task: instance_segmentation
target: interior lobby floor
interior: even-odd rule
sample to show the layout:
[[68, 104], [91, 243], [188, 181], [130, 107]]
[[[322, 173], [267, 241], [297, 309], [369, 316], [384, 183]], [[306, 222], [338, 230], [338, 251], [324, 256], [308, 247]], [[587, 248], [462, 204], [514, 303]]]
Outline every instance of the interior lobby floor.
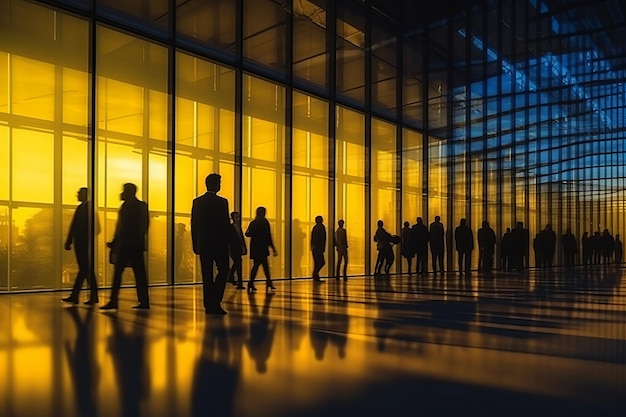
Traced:
[[[0, 416], [99, 416], [268, 416], [397, 416], [626, 415], [626, 269], [598, 266], [584, 270], [529, 271], [523, 274], [500, 272], [488, 278], [475, 272], [466, 278], [450, 273], [443, 277], [398, 275], [387, 277], [354, 277], [346, 281], [330, 278], [320, 285], [309, 280], [275, 281], [277, 292], [268, 295], [259, 281], [257, 293], [249, 294], [228, 284], [223, 304], [228, 316], [204, 315], [201, 286], [150, 287], [152, 308], [148, 312], [130, 309], [137, 302], [134, 287], [121, 290], [119, 312], [105, 312], [82, 304], [74, 306], [61, 303], [62, 292], [0, 295]], [[101, 306], [108, 298], [108, 290], [100, 291]]]

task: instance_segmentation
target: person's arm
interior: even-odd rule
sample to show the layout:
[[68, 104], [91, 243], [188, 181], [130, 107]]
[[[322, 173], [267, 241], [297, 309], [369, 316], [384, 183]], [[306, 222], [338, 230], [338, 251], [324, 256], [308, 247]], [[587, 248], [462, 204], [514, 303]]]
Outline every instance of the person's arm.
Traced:
[[191, 216], [190, 226], [191, 232], [192, 246], [194, 254], [199, 254], [197, 242], [198, 226], [198, 210], [196, 200], [194, 200], [192, 205]]

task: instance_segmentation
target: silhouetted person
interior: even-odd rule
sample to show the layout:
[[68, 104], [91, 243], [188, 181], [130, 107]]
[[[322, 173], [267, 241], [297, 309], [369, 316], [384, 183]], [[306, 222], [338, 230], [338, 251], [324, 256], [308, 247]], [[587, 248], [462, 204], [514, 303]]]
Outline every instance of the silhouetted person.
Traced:
[[239, 381], [239, 364], [235, 361], [241, 350], [241, 346], [234, 346], [233, 338], [229, 337], [224, 320], [216, 320], [205, 323], [204, 332], [200, 353], [194, 366], [191, 393], [191, 417], [217, 416], [230, 417], [234, 415], [235, 392]]
[[96, 350], [95, 331], [92, 323], [93, 309], [87, 309], [84, 320], [81, 320], [78, 309], [71, 308], [66, 310], [70, 315], [76, 327], [76, 338], [72, 348], [69, 341], [66, 341], [65, 348], [66, 356], [68, 365], [75, 391], [74, 397], [78, 414], [81, 417], [94, 417], [98, 415], [97, 399], [98, 397], [98, 384], [100, 377], [100, 367], [96, 357]]
[[616, 233], [615, 238], [614, 245], [614, 249], [615, 263], [619, 265], [620, 264], [622, 263], [623, 249], [622, 241], [620, 239], [620, 235]]
[[115, 233], [113, 240], [107, 244], [113, 254], [114, 272], [110, 301], [100, 309], [106, 310], [117, 309], [119, 292], [121, 285], [123, 271], [127, 266], [131, 266], [135, 277], [138, 302], [133, 308], [146, 309], [150, 308], [148, 289], [148, 281], [145, 267], [144, 254], [149, 223], [148, 205], [136, 197], [137, 188], [135, 184], [125, 183], [121, 195], [122, 204], [119, 211]]
[[556, 233], [552, 229], [551, 224], [546, 224], [545, 228], [540, 232], [539, 237], [539, 248], [541, 252], [541, 266], [545, 268], [550, 268], [553, 266], [553, 262], [556, 244]]
[[268, 262], [269, 248], [271, 248], [274, 256], [278, 255], [273, 243], [269, 222], [266, 218], [266, 211], [265, 207], [261, 206], [256, 209], [256, 217], [251, 221], [244, 235], [250, 238], [250, 257], [253, 261], [253, 266], [250, 275], [250, 279], [247, 288], [249, 292], [257, 290], [254, 286], [254, 281], [259, 267], [262, 266], [266, 279], [266, 291], [275, 289], [272, 283]]
[[510, 242], [511, 244], [509, 254], [511, 269], [516, 269], [521, 273], [525, 267], [524, 260], [526, 257], [527, 259], [529, 240], [528, 230], [523, 228], [523, 222], [517, 222], [516, 227], [511, 231]]
[[392, 244], [392, 235], [383, 228], [384, 224], [382, 220], [377, 220], [377, 228], [373, 239], [375, 243], [376, 241], [378, 254], [375, 266], [374, 274], [389, 273], [391, 266], [395, 257], [393, 253]]
[[496, 240], [497, 240], [494, 230], [490, 227], [489, 222], [485, 220], [482, 222], [482, 226], [477, 233], [478, 244], [482, 252], [482, 269], [485, 274], [491, 274], [493, 267], [493, 258], [495, 251]]
[[270, 357], [275, 333], [275, 326], [269, 321], [269, 307], [274, 293], [270, 293], [266, 294], [264, 304], [261, 312], [259, 312], [256, 302], [256, 297], [249, 293], [249, 302], [251, 313], [249, 320], [249, 336], [245, 344], [251, 358], [255, 363], [256, 373], [263, 374], [267, 372], [267, 362]]
[[429, 235], [431, 254], [432, 259], [433, 273], [437, 274], [437, 266], [439, 267], [439, 271], [443, 276], [444, 270], [445, 235], [444, 227], [440, 220], [440, 216], [435, 216], [435, 220], [430, 224]]
[[605, 228], [603, 232], [601, 244], [601, 249], [603, 261], [604, 264], [609, 264], [611, 259], [613, 255], [615, 245], [613, 236], [610, 234], [609, 230]]
[[141, 415], [140, 410], [141, 403], [150, 397], [150, 369], [147, 365], [146, 356], [145, 332], [147, 327], [144, 323], [137, 323], [140, 316], [136, 316], [136, 322], [132, 323], [133, 329], [129, 331], [123, 329], [124, 324], [116, 315], [110, 315], [112, 332], [109, 337], [108, 346], [115, 372], [116, 381], [120, 395], [121, 417], [135, 417]]
[[407, 262], [407, 266], [409, 274], [412, 274], [412, 262], [416, 251], [414, 247], [414, 243], [412, 237], [412, 230], [408, 221], [405, 221], [401, 230], [401, 255], [405, 258]]
[[[191, 231], [194, 253], [200, 256], [203, 285], [203, 303], [206, 314], [227, 314], [221, 306], [229, 268], [229, 244], [232, 239], [228, 200], [216, 194], [221, 190], [221, 176], [213, 172], [205, 178], [206, 192], [193, 200], [191, 216]], [[214, 264], [217, 269], [217, 274], [214, 278]]]
[[[91, 205], [88, 200], [88, 189], [84, 187], [78, 190], [77, 194], [77, 198], [80, 203], [75, 210], [64, 246], [65, 250], [71, 250], [72, 243], [74, 246], [74, 250], [79, 270], [74, 283], [71, 294], [62, 301], [77, 304], [79, 301], [79, 295], [85, 280], [87, 280], [90, 290], [90, 298], [84, 303], [89, 305], [98, 303], [98, 289], [97, 282], [94, 271], [94, 266], [92, 262], [93, 244], [92, 231], [99, 234], [99, 223], [97, 217], [92, 219]], [[92, 230], [92, 223], [94, 226]]]
[[337, 261], [335, 275], [336, 278], [339, 279], [341, 275], [340, 275], [342, 263], [343, 263], [343, 268], [342, 273], [344, 280], [347, 280], [348, 249], [347, 231], [344, 227], [344, 220], [339, 220], [337, 228], [334, 235], [334, 246], [336, 247], [337, 255]]
[[311, 233], [310, 244], [314, 263], [314, 267], [312, 275], [315, 282], [323, 282], [319, 275], [319, 273], [325, 264], [325, 259], [324, 254], [326, 246], [326, 242], [327, 236], [326, 229], [323, 223], [323, 217], [318, 215], [315, 219], [315, 224], [312, 229]]
[[533, 239], [533, 243], [532, 243], [535, 259], [535, 266], [538, 267], [542, 267], [543, 265], [543, 254], [541, 246], [541, 237], [540, 233], [537, 233]]
[[570, 267], [575, 265], [575, 257], [578, 251], [577, 246], [577, 242], [576, 238], [572, 233], [570, 228], [566, 228], [566, 233], [562, 237], [562, 244], [564, 256], [564, 262], [565, 266]]
[[500, 267], [504, 270], [511, 270], [511, 229], [506, 227], [506, 231], [502, 237], [500, 247], [500, 254], [501, 262]]
[[[237, 289], [243, 289], [242, 264], [242, 256], [247, 255], [247, 248], [243, 232], [241, 228], [241, 221], [239, 213], [235, 211], [230, 214], [232, 222], [231, 225], [231, 232], [230, 257], [233, 262], [228, 274], [228, 281], [238, 286]], [[237, 281], [235, 281], [234, 277], [235, 273], [237, 276]]]
[[428, 273], [428, 250], [429, 234], [427, 226], [423, 223], [423, 219], [420, 217], [416, 217], [416, 223], [412, 227], [412, 238], [416, 253], [416, 273], [420, 274], [424, 274]]
[[474, 248], [473, 233], [471, 229], [467, 226], [465, 218], [461, 218], [459, 226], [455, 227], [455, 238], [456, 250], [458, 254], [458, 263], [459, 273], [469, 273], [471, 269], [471, 253]]
[[593, 256], [593, 239], [589, 236], [588, 232], [584, 231], [581, 241], [582, 249], [582, 255], [583, 259], [582, 261], [583, 265], [591, 265]]
[[602, 256], [602, 237], [599, 231], [595, 231], [593, 236], [592, 239], [592, 247], [593, 259], [592, 263], [597, 265], [600, 264]]

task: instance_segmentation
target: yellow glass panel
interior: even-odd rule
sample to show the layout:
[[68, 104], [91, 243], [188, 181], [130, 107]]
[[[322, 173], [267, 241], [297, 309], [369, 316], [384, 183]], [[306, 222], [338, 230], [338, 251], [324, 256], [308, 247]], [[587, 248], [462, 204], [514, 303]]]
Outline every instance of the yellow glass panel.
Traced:
[[79, 188], [88, 186], [88, 141], [72, 137], [63, 137], [62, 178], [62, 200], [63, 204], [68, 204], [73, 205], [76, 201], [76, 194]]
[[272, 277], [285, 277], [289, 274], [284, 270], [285, 258], [284, 244], [285, 240], [284, 231], [285, 182], [284, 177], [284, 118], [285, 88], [254, 77], [244, 75], [243, 154], [242, 203], [242, 221], [244, 229], [254, 216], [257, 207], [264, 206], [267, 210], [267, 217], [271, 225], [274, 244], [279, 253], [279, 257], [269, 257]]
[[54, 139], [51, 133], [21, 129], [13, 129], [12, 134], [13, 138], [12, 157], [13, 168], [12, 183], [12, 196], [14, 201], [22, 201], [46, 203], [52, 203], [54, 199], [54, 159], [50, 156], [54, 155]]
[[148, 195], [149, 209], [152, 211], [157, 211], [166, 212], [167, 210], [168, 193], [167, 186], [167, 156], [153, 153], [150, 153], [149, 158], [149, 165], [148, 169], [149, 183]]
[[63, 122], [65, 123], [84, 127], [88, 125], [88, 111], [89, 105], [88, 101], [89, 83], [89, 74], [85, 71], [81, 71], [68, 68], [63, 68]]
[[0, 125], [0, 200], [9, 200], [9, 184], [10, 178], [9, 171], [10, 167], [9, 160], [10, 155], [9, 138], [9, 128], [5, 126]]
[[44, 62], [33, 59], [12, 55], [10, 60], [11, 82], [11, 104], [12, 114], [31, 117], [41, 120], [46, 120], [50, 121], [54, 120], [55, 108], [55, 68], [54, 64]]
[[139, 136], [143, 136], [143, 89], [140, 85], [135, 85], [99, 76], [98, 79], [98, 111], [97, 113], [99, 129], [112, 132], [116, 132]]
[[2, 37], [0, 35], [0, 113], [9, 113], [9, 70], [8, 72], [9, 64], [9, 54], [4, 50], [4, 45], [1, 39]]
[[167, 94], [163, 92], [152, 90], [150, 90], [149, 97], [149, 114], [148, 118], [149, 128], [149, 138], [162, 141], [164, 142], [157, 146], [164, 152], [167, 148], [165, 142], [167, 139], [168, 111]]
[[[344, 219], [349, 247], [349, 254], [348, 273], [352, 275], [365, 274], [365, 243], [369, 244], [370, 237], [364, 236], [365, 220], [365, 147], [364, 134], [365, 120], [362, 114], [337, 106], [336, 113], [337, 117], [336, 138], [336, 167], [337, 172], [336, 187], [336, 209], [335, 216], [337, 220]], [[333, 225], [333, 230], [337, 226]]]
[[402, 169], [403, 173], [402, 186], [402, 196], [403, 194], [402, 209], [403, 221], [409, 221], [412, 225], [418, 216], [425, 217], [422, 208], [422, 168], [423, 164], [422, 155], [422, 135], [412, 130], [404, 129], [403, 134]]
[[11, 275], [10, 279], [11, 289], [33, 289], [58, 288], [60, 284], [60, 275], [49, 272], [54, 270], [54, 251], [58, 244], [54, 240], [54, 213], [52, 208], [41, 208], [21, 207], [13, 210], [11, 214], [13, 223], [12, 231], [10, 259], [11, 265]]

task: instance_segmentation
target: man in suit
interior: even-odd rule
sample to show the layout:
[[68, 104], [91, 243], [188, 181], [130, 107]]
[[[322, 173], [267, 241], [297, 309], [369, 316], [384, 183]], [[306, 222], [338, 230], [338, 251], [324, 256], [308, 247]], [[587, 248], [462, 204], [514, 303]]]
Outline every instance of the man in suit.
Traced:
[[139, 303], [132, 308], [149, 309], [150, 305], [148, 291], [148, 281], [145, 267], [144, 254], [146, 250], [146, 240], [149, 223], [148, 204], [136, 198], [137, 188], [135, 184], [125, 183], [121, 195], [122, 205], [119, 211], [114, 238], [111, 242], [107, 243], [112, 252], [112, 260], [115, 266], [110, 301], [100, 309], [104, 310], [118, 309], [118, 297], [122, 279], [122, 273], [127, 266], [131, 266], [135, 277], [137, 294]]
[[98, 303], [98, 289], [92, 261], [93, 246], [92, 233], [99, 233], [99, 224], [96, 216], [94, 229], [91, 228], [93, 214], [90, 210], [90, 206], [88, 202], [88, 189], [84, 187], [78, 190], [77, 198], [80, 202], [75, 211], [73, 217], [64, 246], [65, 250], [71, 250], [72, 243], [74, 246], [74, 251], [79, 269], [71, 294], [61, 301], [76, 304], [79, 302], [79, 295], [84, 281], [87, 280], [90, 288], [90, 298], [84, 303], [90, 305]]
[[[229, 246], [230, 226], [228, 201], [217, 194], [221, 187], [221, 178], [219, 174], [212, 173], [207, 176], [205, 181], [207, 192], [193, 200], [191, 219], [191, 233], [194, 253], [200, 256], [203, 284], [203, 291], [204, 305], [206, 314], [227, 314], [220, 304], [222, 300], [229, 268]], [[217, 275], [214, 280], [213, 271], [214, 263], [217, 268]]]
[[315, 225], [312, 230], [311, 235], [311, 249], [314, 261], [313, 280], [316, 282], [325, 282], [320, 278], [319, 273], [325, 264], [324, 254], [326, 245], [326, 238], [327, 238], [325, 226], [323, 224], [323, 217], [318, 215], [315, 219]]
[[[231, 213], [232, 224], [231, 222], [231, 232], [230, 257], [233, 262], [228, 274], [228, 281], [233, 284], [237, 285], [237, 289], [244, 289], [242, 282], [242, 256], [247, 255], [247, 248], [243, 232], [241, 228], [241, 223], [240, 214], [235, 211]], [[234, 276], [236, 272], [237, 276], [237, 281], [236, 283]]]
[[439, 266], [439, 271], [443, 276], [444, 272], [444, 264], [445, 238], [444, 227], [440, 220], [440, 216], [435, 216], [435, 221], [430, 224], [429, 235], [433, 269], [433, 273], [437, 274], [437, 266]]

